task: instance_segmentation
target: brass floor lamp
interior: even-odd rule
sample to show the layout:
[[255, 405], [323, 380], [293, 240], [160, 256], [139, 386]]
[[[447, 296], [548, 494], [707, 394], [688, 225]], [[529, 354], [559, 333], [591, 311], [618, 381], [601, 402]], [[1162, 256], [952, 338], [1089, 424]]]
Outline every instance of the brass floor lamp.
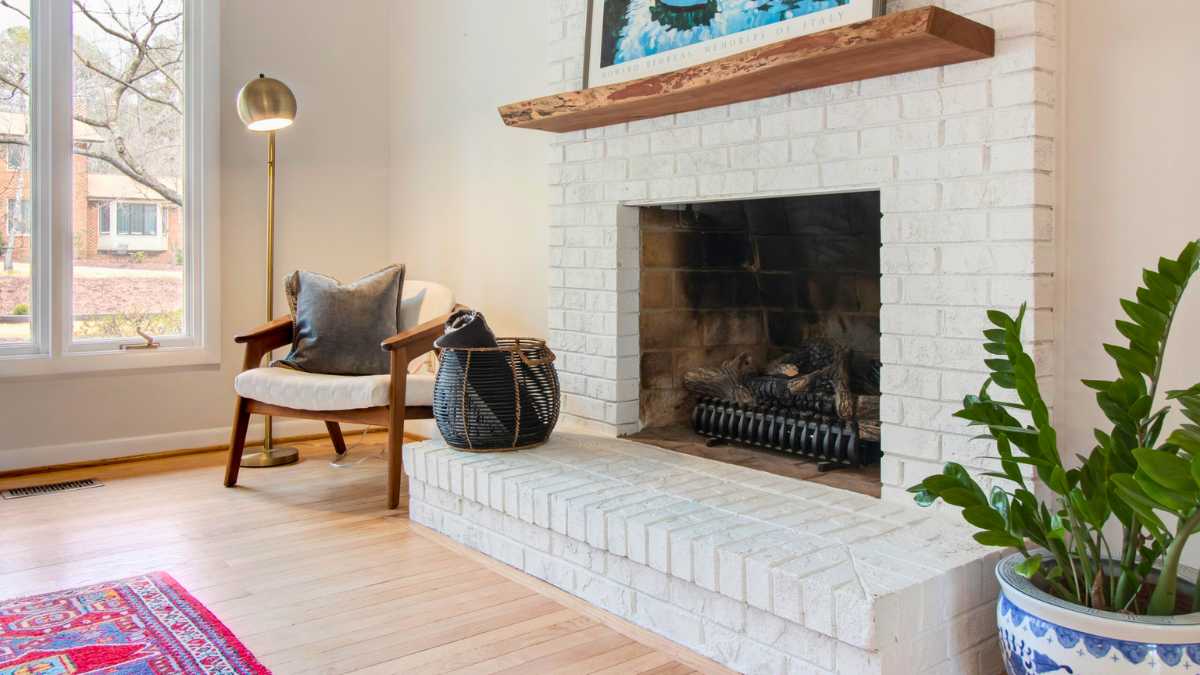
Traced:
[[[290, 126], [294, 121], [297, 110], [297, 102], [291, 90], [281, 81], [260, 74], [258, 78], [251, 80], [240, 91], [237, 98], [238, 115], [249, 131], [266, 132], [268, 136], [267, 178], [268, 182], [267, 217], [266, 291], [266, 321], [273, 321], [274, 273], [275, 163], [276, 131]], [[299, 458], [298, 450], [293, 447], [274, 447], [272, 435], [272, 417], [266, 416], [262, 449], [258, 452], [244, 454], [240, 463], [242, 467], [263, 467], [278, 466], [296, 462]]]

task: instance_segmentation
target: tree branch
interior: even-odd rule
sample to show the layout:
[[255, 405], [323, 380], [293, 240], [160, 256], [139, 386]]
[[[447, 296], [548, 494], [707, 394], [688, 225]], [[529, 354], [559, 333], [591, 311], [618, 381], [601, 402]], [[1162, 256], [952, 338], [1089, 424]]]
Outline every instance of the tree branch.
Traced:
[[11, 4], [6, 0], [0, 0], [0, 6], [7, 8], [13, 11], [23, 17], [27, 20], [31, 21], [31, 17], [30, 14], [19, 8]]
[[27, 88], [18, 82], [11, 79], [2, 73], [0, 73], [0, 84], [3, 84], [24, 95], [28, 98], [29, 92]]
[[[133, 80], [138, 78], [126, 78], [114, 75], [104, 70], [76, 51], [75, 56], [85, 67], [120, 86], [133, 91], [144, 99], [170, 108], [181, 115], [183, 114], [181, 109], [172, 101], [151, 95], [133, 84]], [[140, 66], [140, 57], [137, 62]]]
[[[137, 41], [135, 35], [122, 33], [114, 30], [106, 25], [89, 10], [85, 6], [81, 0], [75, 0], [74, 4], [84, 16], [88, 18], [97, 28], [108, 34], [132, 45], [140, 51], [141, 47]], [[120, 22], [116, 17], [116, 10], [109, 5], [109, 8], [115, 22], [120, 26]]]
[[182, 197], [179, 192], [151, 176], [147, 175], [136, 167], [132, 166], [125, 161], [125, 156], [114, 155], [103, 150], [98, 150], [90, 148], [75, 149], [75, 154], [106, 162], [131, 179], [140, 184], [159, 193], [162, 197], [176, 205], [182, 207]]

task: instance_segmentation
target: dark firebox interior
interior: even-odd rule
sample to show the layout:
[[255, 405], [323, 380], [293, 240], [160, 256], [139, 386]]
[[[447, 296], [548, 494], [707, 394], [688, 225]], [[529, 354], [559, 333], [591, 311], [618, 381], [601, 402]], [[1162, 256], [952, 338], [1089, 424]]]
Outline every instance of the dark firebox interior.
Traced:
[[[816, 438], [818, 423], [835, 430], [854, 428], [857, 440], [877, 457], [881, 218], [878, 192], [857, 193], [700, 203], [641, 208], [641, 415], [644, 431], [636, 435], [652, 443], [749, 465], [779, 473], [814, 473], [814, 458], [772, 452], [773, 443], [725, 442], [713, 449], [696, 432], [697, 402], [709, 400], [697, 393], [696, 378], [713, 377], [725, 400], [746, 397], [747, 405], [759, 412], [792, 403], [762, 398], [763, 390], [797, 385], [779, 373], [797, 375], [795, 361], [802, 371], [817, 367], [803, 357], [832, 351], [843, 355], [852, 396], [837, 398], [843, 410], [805, 416], [814, 430], [809, 445], [837, 445], [837, 436]], [[820, 476], [863, 492], [878, 492], [877, 466], [857, 467]], [[769, 422], [758, 422], [762, 433], [782, 437]], [[850, 416], [863, 418], [849, 422], [846, 404], [863, 407]]]

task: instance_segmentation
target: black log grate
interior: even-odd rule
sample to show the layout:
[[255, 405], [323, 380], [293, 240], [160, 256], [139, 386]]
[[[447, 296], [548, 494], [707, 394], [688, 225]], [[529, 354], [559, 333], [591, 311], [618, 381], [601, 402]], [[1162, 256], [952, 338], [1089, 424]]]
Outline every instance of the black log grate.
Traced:
[[811, 413], [798, 410], [750, 406], [713, 398], [703, 398], [694, 407], [692, 417], [692, 427], [699, 435], [810, 457], [817, 460], [848, 466], [864, 466], [879, 460], [878, 444], [860, 439], [856, 423], [828, 423], [813, 419]]

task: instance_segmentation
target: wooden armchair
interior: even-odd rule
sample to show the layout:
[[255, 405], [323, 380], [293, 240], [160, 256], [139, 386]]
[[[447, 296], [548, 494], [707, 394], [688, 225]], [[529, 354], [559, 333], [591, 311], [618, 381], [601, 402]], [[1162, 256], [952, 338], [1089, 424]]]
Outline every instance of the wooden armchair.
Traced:
[[224, 484], [228, 488], [236, 485], [250, 417], [254, 414], [323, 420], [338, 455], [347, 452], [339, 423], [369, 424], [387, 428], [388, 509], [398, 507], [402, 475], [402, 451], [404, 424], [407, 419], [432, 419], [433, 374], [408, 372], [410, 361], [431, 351], [435, 339], [442, 334], [445, 321], [457, 307], [448, 288], [432, 283], [409, 280], [405, 282], [401, 313], [405, 329], [382, 342], [381, 348], [390, 353], [390, 371], [389, 375], [357, 376], [323, 375], [276, 367], [261, 367], [262, 358], [273, 350], [292, 343], [293, 321], [288, 317], [282, 317], [235, 338], [235, 342], [245, 345], [243, 369], [235, 380], [236, 399], [229, 454]]

